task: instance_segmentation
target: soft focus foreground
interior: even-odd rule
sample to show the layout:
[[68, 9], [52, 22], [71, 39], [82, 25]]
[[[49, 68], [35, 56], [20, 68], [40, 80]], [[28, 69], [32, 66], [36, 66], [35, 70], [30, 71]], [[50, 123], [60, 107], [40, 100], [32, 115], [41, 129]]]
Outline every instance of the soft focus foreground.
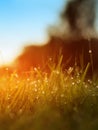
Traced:
[[20, 74], [16, 72], [9, 73], [8, 69], [3, 70], [3, 74], [1, 75], [0, 76], [0, 130], [65, 130], [63, 129], [70, 130], [97, 130], [98, 128], [98, 80], [94, 75], [93, 80], [89, 79], [86, 78], [86, 75], [89, 64], [87, 66], [84, 71], [85, 72], [81, 72], [78, 67], [71, 67], [67, 70], [62, 70], [61, 61], [62, 63], [62, 56], [56, 66], [54, 63], [49, 64], [49, 67], [51, 71], [50, 74], [43, 72], [38, 68], [32, 68], [31, 71], [25, 72], [24, 72]]

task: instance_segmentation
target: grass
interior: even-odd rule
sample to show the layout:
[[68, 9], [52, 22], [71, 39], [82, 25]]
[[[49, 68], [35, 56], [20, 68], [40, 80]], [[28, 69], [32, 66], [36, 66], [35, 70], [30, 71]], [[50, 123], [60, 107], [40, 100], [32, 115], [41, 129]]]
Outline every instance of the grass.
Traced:
[[97, 78], [92, 80], [87, 78], [85, 78], [89, 65], [89, 63], [87, 66], [84, 72], [80, 72], [76, 66], [76, 68], [72, 67], [66, 70], [62, 70], [62, 66], [61, 64], [62, 60], [62, 56], [59, 61], [58, 65], [53, 64], [49, 64], [50, 72], [50, 74], [46, 74], [48, 73], [42, 71], [38, 68], [34, 68], [30, 71], [28, 72], [24, 72], [20, 75], [16, 72], [10, 73], [9, 75], [7, 68], [4, 72], [4, 74], [0, 75], [0, 130], [87, 130], [85, 129], [92, 130], [97, 130], [98, 128], [98, 80]]

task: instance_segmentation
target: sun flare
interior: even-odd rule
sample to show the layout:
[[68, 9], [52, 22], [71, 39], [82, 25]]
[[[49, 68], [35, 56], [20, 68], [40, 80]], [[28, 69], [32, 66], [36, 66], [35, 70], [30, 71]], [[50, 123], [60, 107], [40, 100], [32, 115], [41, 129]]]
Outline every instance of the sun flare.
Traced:
[[9, 64], [14, 61], [15, 57], [18, 55], [18, 51], [14, 50], [11, 49], [13, 48], [2, 48], [0, 51], [0, 65], [4, 65]]

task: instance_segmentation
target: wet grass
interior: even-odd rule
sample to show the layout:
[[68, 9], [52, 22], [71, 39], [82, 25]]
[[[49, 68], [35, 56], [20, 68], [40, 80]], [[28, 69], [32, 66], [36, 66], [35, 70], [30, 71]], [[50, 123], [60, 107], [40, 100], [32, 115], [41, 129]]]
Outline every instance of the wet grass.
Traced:
[[50, 74], [46, 74], [48, 73], [42, 71], [38, 68], [34, 68], [30, 71], [28, 72], [24, 72], [20, 75], [16, 72], [10, 73], [9, 75], [8, 70], [7, 68], [2, 76], [1, 74], [0, 77], [0, 130], [87, 130], [85, 129], [92, 130], [97, 130], [98, 128], [98, 79], [96, 78], [90, 79], [86, 78], [86, 75], [89, 64], [87, 66], [84, 71], [80, 72], [77, 68], [78, 67], [74, 68], [70, 67], [70, 68], [66, 70], [62, 70], [61, 61], [63, 59], [60, 59], [58, 65], [51, 65], [49, 66], [51, 71]]

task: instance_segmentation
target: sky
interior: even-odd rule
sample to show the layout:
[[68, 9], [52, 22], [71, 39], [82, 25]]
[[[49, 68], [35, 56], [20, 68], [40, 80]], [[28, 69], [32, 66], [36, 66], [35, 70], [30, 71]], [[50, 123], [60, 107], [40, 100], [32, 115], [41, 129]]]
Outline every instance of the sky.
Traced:
[[25, 44], [34, 43], [44, 43], [47, 38], [47, 30], [48, 26], [53, 25], [57, 20], [59, 16], [59, 13], [64, 3], [64, 0], [0, 0], [0, 64], [4, 64], [7, 62], [11, 61], [18, 53]]

